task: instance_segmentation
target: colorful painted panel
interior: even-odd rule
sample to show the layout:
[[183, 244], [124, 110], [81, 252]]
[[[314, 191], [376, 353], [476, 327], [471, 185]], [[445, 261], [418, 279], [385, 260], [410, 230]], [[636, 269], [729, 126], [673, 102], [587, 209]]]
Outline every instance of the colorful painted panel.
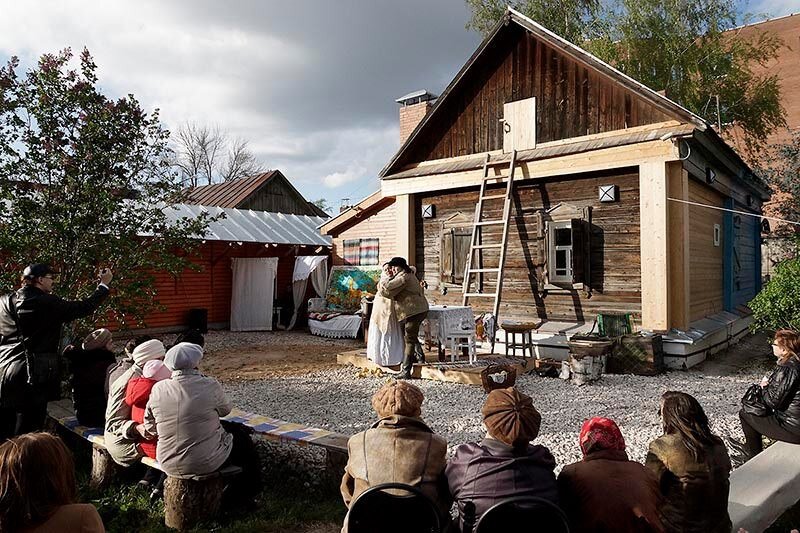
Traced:
[[381, 267], [334, 266], [331, 270], [326, 298], [329, 308], [340, 310], [356, 310], [360, 308], [362, 295], [375, 294], [381, 271]]

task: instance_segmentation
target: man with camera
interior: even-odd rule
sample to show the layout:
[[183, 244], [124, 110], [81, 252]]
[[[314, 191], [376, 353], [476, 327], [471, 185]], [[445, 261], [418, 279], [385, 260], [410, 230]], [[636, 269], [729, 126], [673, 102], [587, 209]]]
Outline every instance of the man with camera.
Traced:
[[89, 315], [94, 312], [108, 295], [112, 272], [106, 268], [100, 270], [98, 287], [87, 299], [76, 301], [67, 301], [51, 293], [58, 273], [48, 265], [38, 263], [27, 266], [22, 274], [22, 287], [17, 291], [0, 297], [0, 442], [17, 435], [43, 429], [46, 415], [47, 401], [60, 398], [60, 369], [59, 342], [63, 324]]

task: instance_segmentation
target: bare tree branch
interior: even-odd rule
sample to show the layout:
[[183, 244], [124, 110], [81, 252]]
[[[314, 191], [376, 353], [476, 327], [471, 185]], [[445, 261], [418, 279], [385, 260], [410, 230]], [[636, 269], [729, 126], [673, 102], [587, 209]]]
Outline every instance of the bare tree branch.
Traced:
[[180, 127], [174, 140], [175, 165], [179, 172], [185, 185], [193, 187], [260, 174], [266, 169], [249, 149], [247, 140], [240, 138], [231, 139], [228, 134], [220, 129], [218, 125], [209, 126], [188, 122]]

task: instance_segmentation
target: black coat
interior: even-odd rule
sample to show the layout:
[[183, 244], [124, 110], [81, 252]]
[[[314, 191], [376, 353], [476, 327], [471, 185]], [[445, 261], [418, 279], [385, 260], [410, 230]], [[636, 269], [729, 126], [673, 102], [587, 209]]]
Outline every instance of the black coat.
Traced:
[[[24, 286], [15, 293], [0, 297], [0, 405], [13, 406], [24, 398], [16, 397], [26, 393], [27, 372], [23, 342], [34, 358], [40, 354], [57, 354], [62, 324], [90, 315], [108, 295], [109, 291], [106, 287], [100, 286], [86, 299], [78, 301], [68, 301], [33, 286]], [[21, 330], [18, 330], [14, 319], [15, 313]], [[16, 301], [16, 313], [11, 304]]]
[[112, 352], [104, 348], [85, 350], [75, 348], [64, 353], [70, 362], [70, 371], [72, 375], [72, 396], [76, 417], [82, 425], [90, 427], [104, 427], [107, 398], [105, 387], [108, 368], [117, 361]]
[[792, 432], [800, 433], [800, 362], [795, 357], [785, 364], [777, 366], [770, 376], [767, 385], [763, 390], [764, 403], [773, 411], [776, 418], [780, 423]]

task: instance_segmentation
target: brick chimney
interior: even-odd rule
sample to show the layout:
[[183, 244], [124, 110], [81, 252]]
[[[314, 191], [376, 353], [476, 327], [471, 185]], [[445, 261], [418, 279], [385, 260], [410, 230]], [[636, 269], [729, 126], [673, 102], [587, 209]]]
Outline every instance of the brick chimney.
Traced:
[[403, 144], [426, 115], [430, 111], [437, 96], [425, 90], [420, 90], [408, 94], [395, 100], [401, 106], [399, 110], [400, 144]]

